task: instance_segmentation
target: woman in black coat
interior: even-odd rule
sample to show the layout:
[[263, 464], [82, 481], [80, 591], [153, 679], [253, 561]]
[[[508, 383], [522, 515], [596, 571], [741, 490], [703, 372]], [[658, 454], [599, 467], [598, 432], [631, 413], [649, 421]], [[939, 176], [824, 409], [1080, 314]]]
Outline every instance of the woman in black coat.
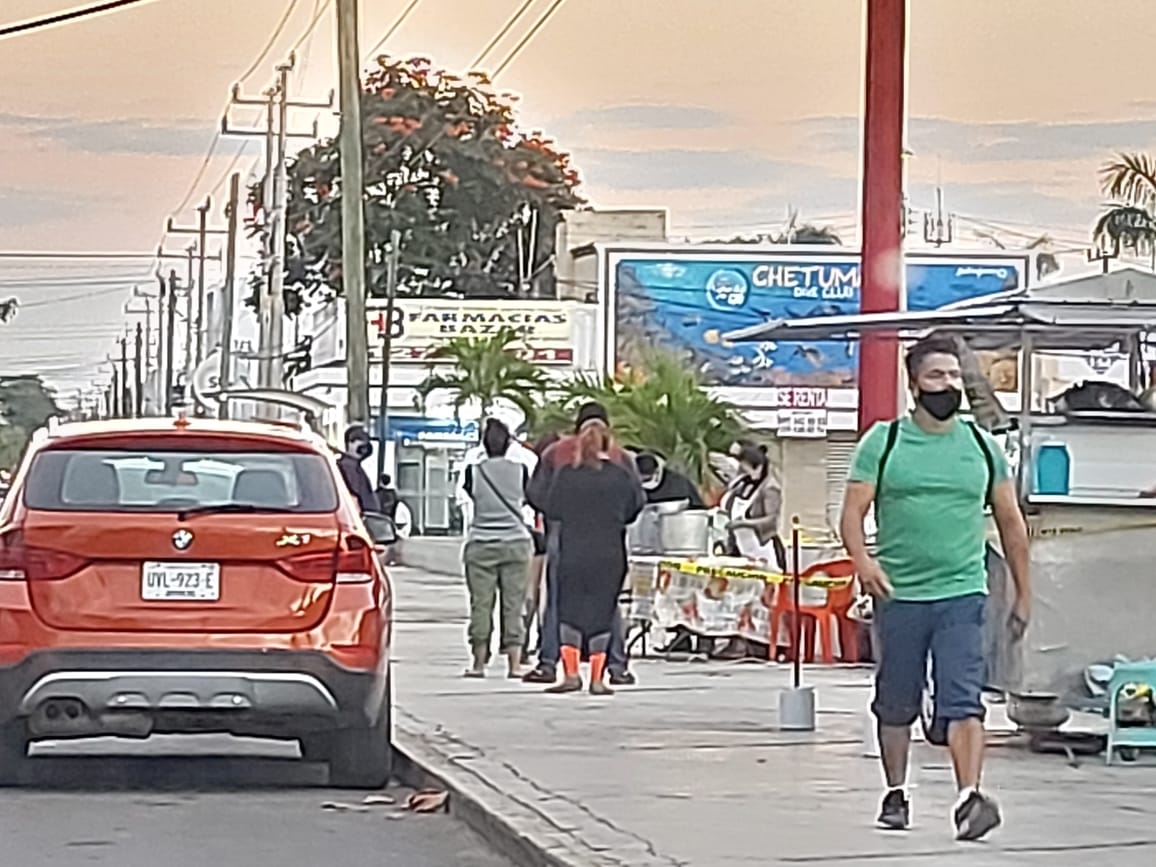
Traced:
[[612, 443], [608, 428], [602, 421], [588, 421], [581, 430], [575, 462], [556, 469], [545, 504], [546, 519], [559, 524], [558, 595], [563, 680], [546, 692], [561, 693], [580, 691], [583, 685], [579, 670], [583, 642], [590, 654], [590, 693], [596, 695], [614, 694], [603, 680], [613, 620], [617, 615], [618, 601], [627, 571], [625, 530], [638, 516], [646, 500], [637, 476], [611, 459]]

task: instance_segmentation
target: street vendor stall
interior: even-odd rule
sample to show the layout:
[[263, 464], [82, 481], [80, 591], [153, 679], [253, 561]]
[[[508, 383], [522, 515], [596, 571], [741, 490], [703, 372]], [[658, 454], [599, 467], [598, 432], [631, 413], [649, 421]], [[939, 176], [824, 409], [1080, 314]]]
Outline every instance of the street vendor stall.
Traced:
[[994, 414], [968, 389], [978, 422], [990, 428], [1003, 428], [1031, 538], [1033, 619], [1025, 640], [1016, 643], [1005, 626], [1013, 592], [993, 525], [989, 548], [988, 681], [1009, 695], [1009, 716], [1028, 729], [1059, 727], [1073, 708], [1087, 708], [1097, 690], [1089, 686], [1089, 672], [1097, 665], [1156, 657], [1156, 573], [1156, 412], [1137, 393], [1128, 400], [1084, 403], [1042, 401], [1036, 389], [1037, 358], [1056, 351], [1118, 350], [1130, 355], [1130, 390], [1141, 389], [1144, 340], [1156, 327], [1156, 275], [1126, 268], [1120, 272], [982, 299], [931, 313], [870, 314], [776, 321], [727, 335], [730, 340], [783, 340], [854, 339], [867, 332], [890, 333], [909, 340], [934, 332], [962, 337], [971, 349], [1020, 352], [1019, 397], [1010, 424], [991, 425], [994, 416], [1009, 417], [997, 408]]

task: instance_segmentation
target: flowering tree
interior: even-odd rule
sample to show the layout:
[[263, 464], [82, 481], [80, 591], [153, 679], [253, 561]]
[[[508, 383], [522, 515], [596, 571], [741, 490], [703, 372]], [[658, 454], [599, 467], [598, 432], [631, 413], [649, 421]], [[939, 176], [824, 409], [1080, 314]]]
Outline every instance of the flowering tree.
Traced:
[[[581, 206], [578, 175], [568, 156], [540, 132], [522, 132], [517, 125], [515, 96], [495, 92], [485, 75], [476, 71], [463, 78], [433, 67], [428, 59], [398, 60], [383, 56], [363, 84], [362, 105], [365, 183], [364, 189], [368, 292], [375, 297], [385, 295], [387, 249], [393, 230], [401, 233], [400, 292], [417, 295], [454, 295], [470, 297], [515, 297], [541, 281], [553, 253], [554, 229], [563, 211]], [[288, 235], [287, 292], [321, 296], [341, 294], [341, 166], [338, 140], [330, 138], [300, 152], [289, 166], [287, 229]], [[256, 225], [263, 221], [259, 186], [250, 195]], [[289, 310], [297, 299], [287, 298]]]

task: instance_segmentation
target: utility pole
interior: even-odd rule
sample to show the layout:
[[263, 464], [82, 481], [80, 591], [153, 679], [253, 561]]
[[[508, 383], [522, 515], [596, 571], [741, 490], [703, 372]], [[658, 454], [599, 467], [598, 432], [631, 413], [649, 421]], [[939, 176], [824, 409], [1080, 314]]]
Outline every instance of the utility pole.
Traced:
[[[399, 231], [392, 230], [387, 261], [387, 295], [385, 320], [386, 325], [382, 333], [382, 363], [380, 397], [377, 475], [379, 480], [385, 471], [386, 447], [388, 435], [388, 393], [390, 382], [394, 305], [398, 279], [401, 235]], [[362, 332], [367, 332], [367, 328], [363, 328]]]
[[174, 368], [175, 322], [177, 288], [178, 282], [175, 270], [170, 269], [166, 294], [163, 277], [161, 283], [162, 298], [167, 296], [166, 315], [165, 354], [163, 407], [166, 415], [171, 415], [173, 406]]
[[[195, 332], [195, 340], [190, 341], [195, 347], [193, 368], [205, 358], [205, 298], [206, 290], [205, 267], [207, 256], [207, 240], [209, 235], [226, 235], [225, 229], [208, 229], [208, 216], [211, 210], [211, 198], [207, 196], [202, 205], [197, 208], [199, 224], [195, 227], [179, 227], [175, 225], [172, 217], [167, 221], [166, 232], [171, 234], [197, 235], [197, 256], [196, 309], [195, 318], [190, 320], [190, 333]], [[190, 272], [190, 298], [189, 309], [192, 310], [192, 276]], [[220, 261], [219, 253], [215, 260]]]
[[230, 128], [227, 115], [222, 120], [221, 133], [229, 135], [264, 137], [266, 158], [263, 205], [266, 221], [264, 248], [267, 279], [265, 290], [259, 296], [258, 314], [260, 334], [258, 354], [259, 386], [269, 388], [282, 388], [284, 306], [284, 278], [286, 229], [287, 173], [286, 160], [288, 140], [292, 138], [317, 139], [318, 127], [316, 121], [309, 133], [293, 133], [288, 128], [288, 112], [290, 108], [328, 109], [333, 107], [333, 94], [324, 102], [296, 101], [289, 99], [289, 76], [295, 65], [295, 57], [291, 54], [289, 60], [277, 67], [277, 85], [265, 91], [262, 99], [242, 98], [240, 83], [233, 86], [231, 105], [263, 106], [266, 110], [266, 130], [260, 131]]
[[112, 379], [109, 390], [109, 400], [110, 418], [117, 418], [121, 417], [119, 403], [120, 389], [117, 366], [114, 362], [112, 365]]
[[134, 349], [135, 353], [134, 365], [135, 369], [134, 417], [139, 418], [143, 417], [144, 379], [144, 337], [142, 324], [138, 322], [135, 329]]
[[[194, 256], [198, 246], [194, 243], [181, 254], [166, 252], [162, 246], [157, 248], [156, 257], [159, 264], [167, 260], [181, 260], [186, 262], [187, 272], [186, 322], [187, 332], [191, 337], [193, 330], [192, 292], [194, 275]], [[168, 333], [165, 338], [171, 343], [175, 345], [175, 333], [177, 296], [175, 290], [179, 284], [175, 277], [175, 272], [170, 271], [168, 303], [171, 308], [168, 312]], [[171, 388], [175, 383], [177, 372], [173, 366], [175, 359], [170, 356], [167, 361], [167, 390], [161, 405], [167, 408], [171, 408]], [[186, 357], [185, 364], [187, 386], [191, 376], [191, 358]], [[161, 285], [161, 298], [165, 299], [165, 289], [164, 280], [158, 273], [158, 280]], [[205, 256], [206, 260], [220, 262], [222, 256], [218, 253], [211, 256]]]
[[[228, 221], [226, 259], [226, 273], [222, 301], [222, 329], [220, 359], [219, 388], [224, 392], [232, 386], [231, 364], [232, 360], [233, 320], [235, 304], [236, 252], [238, 228], [240, 184], [240, 173], [233, 173], [230, 179], [229, 201], [226, 210]], [[227, 399], [220, 401], [219, 410], [220, 418], [227, 419], [229, 414], [229, 403]]]
[[122, 416], [128, 417], [130, 413], [131, 398], [128, 374], [128, 339], [126, 335], [122, 335], [119, 339], [120, 351], [120, 385], [119, 404]]
[[346, 309], [347, 393], [348, 422], [365, 424], [369, 419], [368, 334], [366, 308], [364, 209], [363, 198], [364, 182], [359, 33], [358, 28], [358, 0], [336, 0], [337, 48], [341, 115], [340, 146], [342, 189], [342, 278]]

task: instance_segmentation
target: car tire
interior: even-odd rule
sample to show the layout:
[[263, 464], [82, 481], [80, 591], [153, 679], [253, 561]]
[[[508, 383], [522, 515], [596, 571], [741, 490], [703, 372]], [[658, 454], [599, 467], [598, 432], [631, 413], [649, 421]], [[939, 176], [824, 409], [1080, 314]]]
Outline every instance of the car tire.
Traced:
[[12, 786], [19, 782], [22, 769], [26, 764], [29, 741], [27, 725], [22, 719], [0, 726], [0, 786]]
[[382, 707], [376, 722], [369, 725], [340, 729], [332, 733], [327, 739], [330, 785], [337, 788], [364, 789], [380, 789], [386, 786], [391, 776], [392, 768], [392, 756], [391, 691], [387, 683]]

